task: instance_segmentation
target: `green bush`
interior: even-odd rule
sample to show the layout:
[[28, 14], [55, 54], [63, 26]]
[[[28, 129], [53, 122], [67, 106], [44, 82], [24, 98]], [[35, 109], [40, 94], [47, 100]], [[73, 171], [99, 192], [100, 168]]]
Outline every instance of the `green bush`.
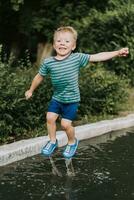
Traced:
[[[103, 51], [110, 51], [119, 49], [123, 47], [128, 47], [130, 51], [128, 58], [118, 58], [114, 59], [111, 61], [106, 62], [105, 67], [109, 70], [113, 70], [116, 74], [129, 79], [130, 79], [132, 87], [134, 84], [134, 47], [133, 49], [134, 43], [134, 39], [133, 35], [134, 25], [133, 21], [134, 17], [134, 4], [124, 3], [123, 3], [119, 5], [121, 6], [116, 6], [114, 9], [110, 7], [107, 8], [106, 12], [101, 12], [94, 9], [90, 10], [90, 12], [87, 16], [82, 18], [82, 20], [78, 23], [77, 21], [75, 24], [76, 27], [79, 31], [79, 50], [82, 52], [90, 53], [91, 54]], [[117, 1], [113, 1], [115, 3], [117, 3]], [[113, 5], [111, 0], [110, 3]]]
[[47, 102], [49, 101], [51, 94], [50, 83], [49, 79], [45, 80], [41, 87], [37, 90], [33, 96], [33, 98], [28, 101], [25, 100], [24, 94], [26, 90], [27, 90], [35, 73], [34, 71], [34, 75], [29, 69], [29, 71], [25, 69], [22, 70], [20, 69], [16, 71], [12, 71], [11, 67], [5, 64], [1, 63], [0, 64], [0, 94], [1, 92], [0, 99], [0, 108], [1, 112], [0, 117], [0, 127], [1, 139], [2, 137], [11, 136], [15, 136], [19, 137], [19, 136], [24, 134], [24, 133], [39, 127], [42, 125], [45, 120], [45, 116], [44, 114], [46, 110], [47, 106]]
[[116, 114], [121, 108], [121, 104], [125, 102], [128, 96], [127, 91], [128, 85], [126, 80], [122, 80], [112, 72], [110, 72], [102, 68], [96, 68], [94, 67], [92, 71], [90, 68], [85, 68], [82, 72], [80, 80], [81, 100], [80, 113], [83, 115], [93, 114], [102, 113]]

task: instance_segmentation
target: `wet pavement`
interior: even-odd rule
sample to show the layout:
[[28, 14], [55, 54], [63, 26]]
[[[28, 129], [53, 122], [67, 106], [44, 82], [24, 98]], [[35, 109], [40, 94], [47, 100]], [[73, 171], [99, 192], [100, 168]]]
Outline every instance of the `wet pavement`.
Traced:
[[51, 159], [46, 158], [41, 155], [34, 156], [6, 166], [0, 167], [0, 200], [31, 200], [29, 199], [37, 200], [91, 200], [134, 200], [134, 128], [130, 129], [124, 130], [103, 135], [103, 136], [80, 142], [77, 154], [72, 160], [65, 160], [62, 156], [63, 147], [61, 148], [55, 153]]

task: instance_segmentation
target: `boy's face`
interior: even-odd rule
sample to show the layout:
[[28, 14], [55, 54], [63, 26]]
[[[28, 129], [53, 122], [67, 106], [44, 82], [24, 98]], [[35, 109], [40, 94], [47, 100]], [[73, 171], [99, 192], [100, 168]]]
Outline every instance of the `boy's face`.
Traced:
[[56, 51], [57, 55], [57, 56], [64, 57], [68, 56], [75, 48], [76, 46], [76, 41], [75, 41], [72, 33], [70, 32], [66, 32], [62, 31], [57, 33], [56, 34], [54, 38], [54, 42], [53, 46]]

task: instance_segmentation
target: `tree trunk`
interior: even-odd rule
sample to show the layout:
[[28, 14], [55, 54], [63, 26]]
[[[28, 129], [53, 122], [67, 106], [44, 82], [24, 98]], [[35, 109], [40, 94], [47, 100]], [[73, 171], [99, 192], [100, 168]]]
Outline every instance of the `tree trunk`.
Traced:
[[41, 64], [44, 59], [50, 57], [51, 56], [53, 51], [53, 47], [52, 44], [48, 43], [39, 43], [37, 47], [37, 56], [36, 63], [34, 63], [38, 66]]

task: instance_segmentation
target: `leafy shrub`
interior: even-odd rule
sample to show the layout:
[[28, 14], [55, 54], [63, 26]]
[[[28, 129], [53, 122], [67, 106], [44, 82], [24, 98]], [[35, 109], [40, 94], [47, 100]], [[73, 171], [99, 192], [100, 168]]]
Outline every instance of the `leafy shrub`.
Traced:
[[112, 7], [108, 7], [105, 13], [103, 13], [94, 9], [90, 10], [90, 13], [79, 22], [80, 23], [76, 22], [76, 26], [79, 31], [79, 50], [83, 52], [90, 53], [92, 54], [95, 53], [103, 51], [110, 51], [119, 49], [123, 47], [128, 47], [130, 51], [128, 58], [119, 58], [113, 59], [113, 60], [106, 63], [105, 67], [110, 70], [114, 71], [116, 74], [129, 79], [130, 79], [132, 87], [134, 84], [134, 47], [133, 49], [134, 43], [134, 39], [133, 35], [134, 25], [133, 21], [134, 17], [134, 4], [126, 3], [119, 4], [121, 6], [116, 6], [113, 10], [113, 5], [118, 3], [118, 1], [110, 1], [109, 3]]
[[[0, 94], [1, 92], [0, 99], [0, 108], [1, 112], [0, 117], [0, 129], [1, 137], [16, 135], [18, 137], [28, 131], [33, 130], [41, 126], [41, 123], [43, 123], [45, 118], [44, 113], [46, 110], [48, 99], [50, 98], [51, 92], [50, 82], [48, 79], [44, 81], [44, 85], [43, 83], [40, 89], [35, 92], [36, 96], [35, 94], [32, 99], [28, 101], [25, 100], [24, 94], [25, 92], [28, 88], [34, 75], [33, 74], [29, 69], [29, 71], [25, 69], [22, 70], [20, 69], [16, 71], [12, 71], [11, 67], [5, 64], [1, 63], [0, 64]], [[47, 85], [46, 83], [47, 80]]]
[[83, 115], [88, 115], [89, 113], [93, 114], [102, 113], [111, 113], [109, 114], [117, 113], [121, 108], [121, 104], [125, 102], [128, 96], [127, 91], [127, 89], [128, 85], [126, 80], [121, 79], [112, 72], [110, 72], [102, 68], [96, 68], [94, 67], [93, 71], [89, 68], [85, 68], [82, 72], [80, 80], [81, 100], [80, 113]]

